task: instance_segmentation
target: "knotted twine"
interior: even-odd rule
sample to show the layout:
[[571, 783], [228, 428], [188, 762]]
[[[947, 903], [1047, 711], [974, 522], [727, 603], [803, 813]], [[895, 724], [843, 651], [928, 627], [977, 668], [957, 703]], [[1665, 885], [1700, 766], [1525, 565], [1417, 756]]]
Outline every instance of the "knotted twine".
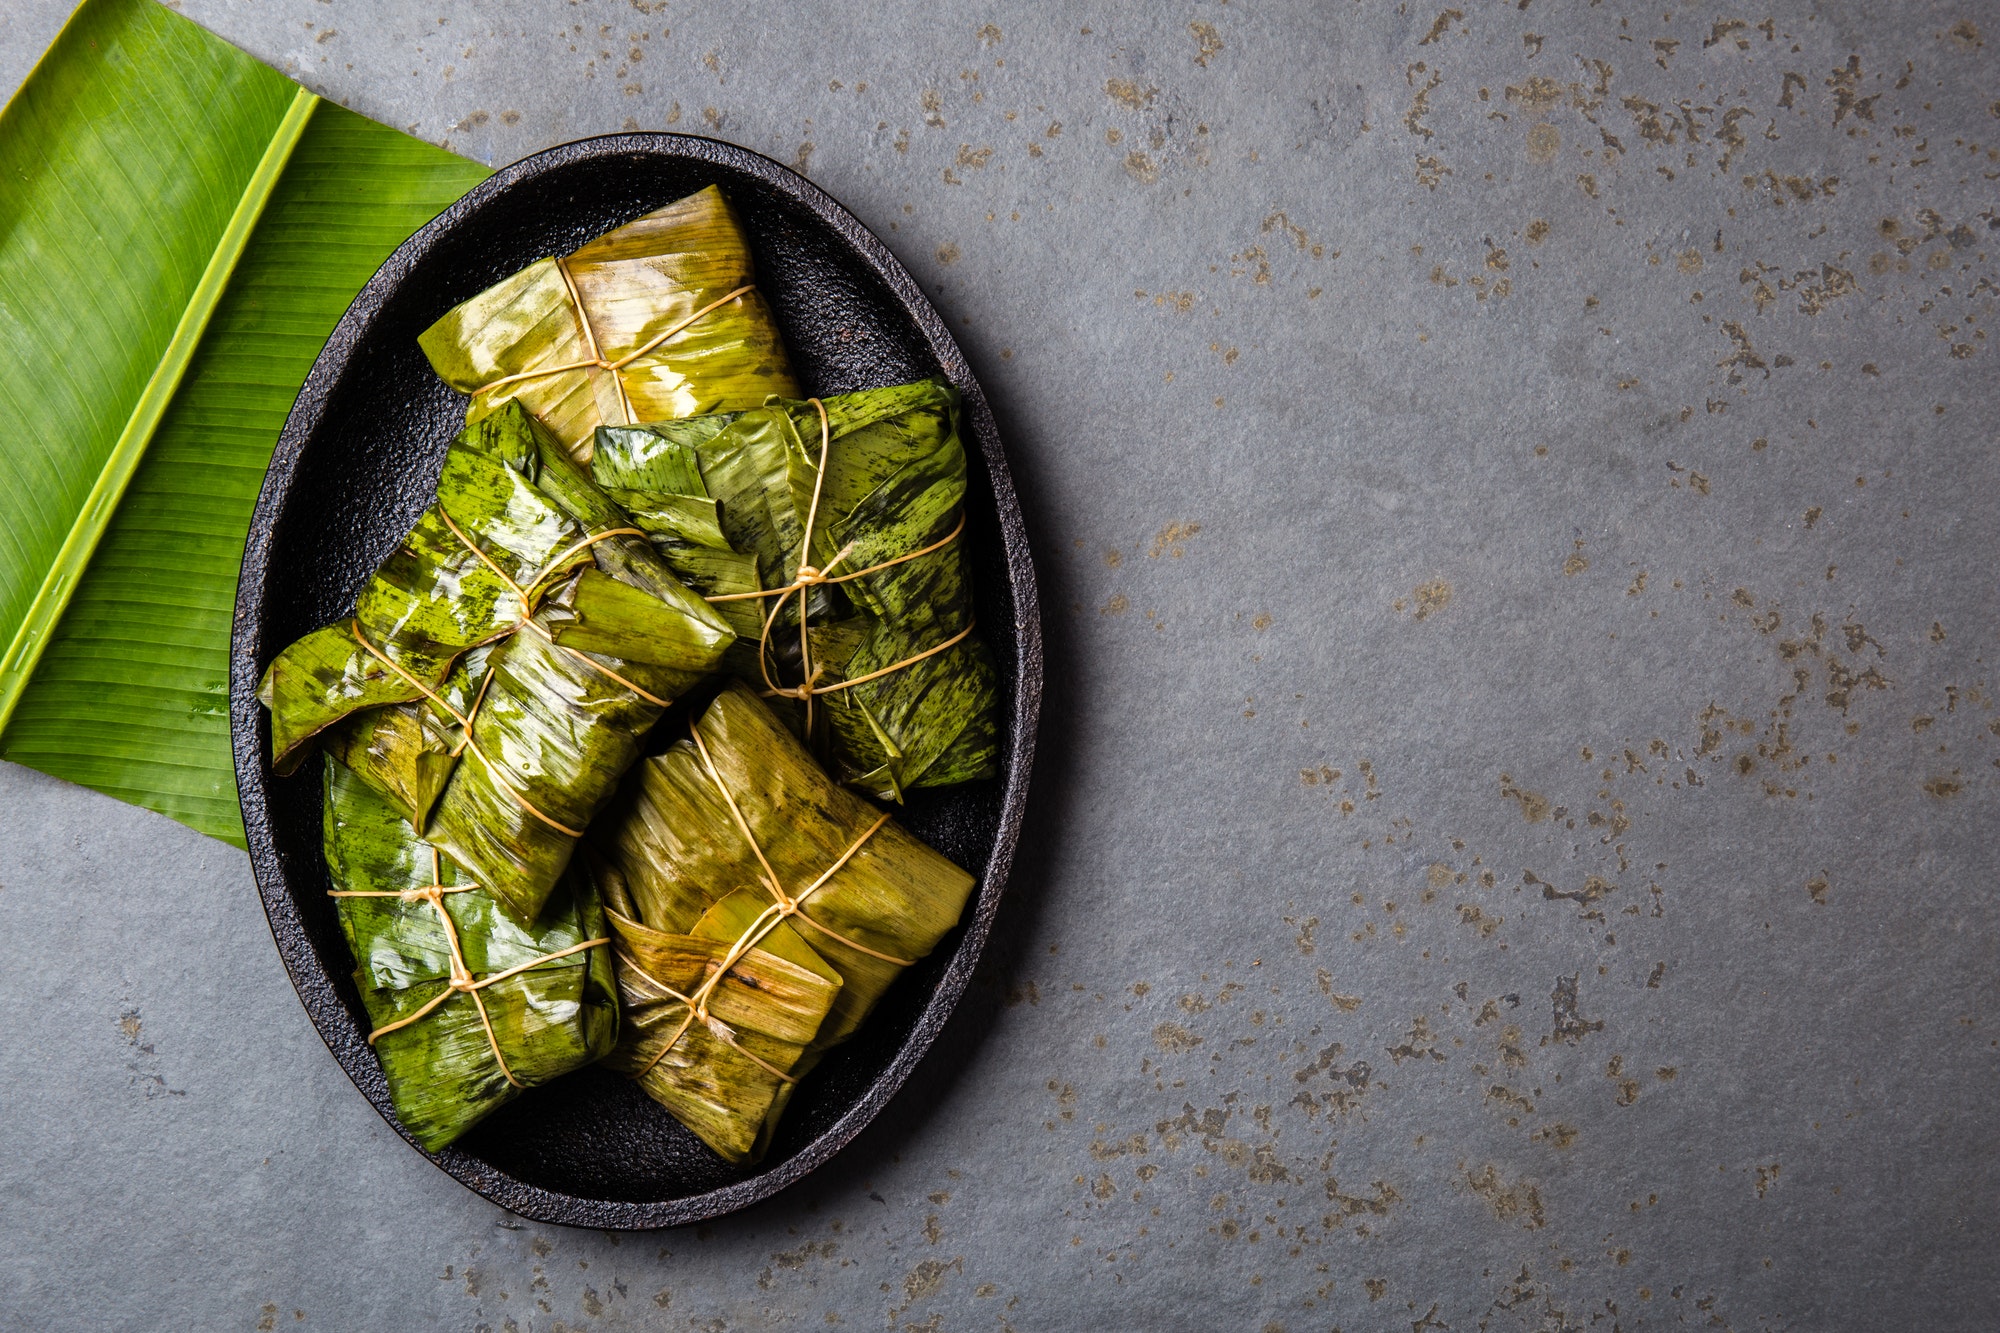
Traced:
[[[696, 1021], [708, 1022], [708, 1001], [733, 966], [782, 923], [792, 919], [845, 946], [898, 967], [912, 966], [914, 962], [861, 945], [805, 913], [804, 904], [833, 878], [892, 817], [883, 811], [811, 884], [795, 895], [788, 895], [729, 788], [720, 775], [699, 728], [691, 718], [689, 729], [704, 771], [720, 793], [737, 828], [759, 862], [763, 884], [773, 899], [730, 946], [720, 961], [711, 963], [706, 979], [690, 994], [682, 994], [645, 973], [652, 984], [687, 1007], [687, 1016], [658, 1052], [630, 1077], [642, 1079], [679, 1043]], [[736, 1042], [726, 1028], [710, 1028], [720, 1039], [786, 1084], [798, 1081]], [[622, 960], [644, 973], [630, 958]]]
[[475, 977], [465, 962], [453, 918], [443, 905], [443, 895], [478, 890], [480, 884], [442, 885], [439, 852], [431, 848], [432, 883], [403, 890], [365, 891], [329, 890], [329, 896], [337, 898], [395, 898], [405, 902], [427, 902], [438, 913], [448, 948], [449, 973], [444, 990], [409, 1016], [373, 1029], [367, 1039], [371, 1047], [378, 1038], [418, 1022], [458, 994], [469, 995], [477, 1008], [485, 1035], [503, 1077], [518, 1090], [526, 1087], [507, 1065], [480, 991], [549, 962], [612, 942], [609, 937], [594, 938], [538, 957], [480, 979]]

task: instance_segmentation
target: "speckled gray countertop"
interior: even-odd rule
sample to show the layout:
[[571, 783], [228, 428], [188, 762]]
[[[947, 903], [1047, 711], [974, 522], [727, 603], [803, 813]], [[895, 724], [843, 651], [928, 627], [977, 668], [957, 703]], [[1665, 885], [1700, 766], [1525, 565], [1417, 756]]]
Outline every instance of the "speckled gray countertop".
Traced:
[[[278, 965], [242, 855], [145, 812], [0, 765], [0, 1322], [11, 1328], [1212, 1330], [1984, 1329], [2000, 1296], [2000, 996], [1996, 996], [2000, 602], [1993, 573], [2000, 409], [1993, 326], [2000, 241], [2000, 14], [1991, 3], [1726, 7], [1205, 3], [1158, 7], [893, 2], [809, 13], [789, 3], [187, 0], [175, 7], [343, 104], [496, 165], [562, 140], [635, 126], [713, 133], [799, 166], [886, 239], [944, 310], [996, 404], [1039, 550], [1052, 685], [1023, 861], [976, 991], [907, 1092], [831, 1167], [768, 1205], [696, 1230], [621, 1237], [523, 1225], [463, 1190], [393, 1138], [323, 1050]], [[0, 77], [11, 88], [60, 23], [67, 0], [16, 0], [0, 18]]]

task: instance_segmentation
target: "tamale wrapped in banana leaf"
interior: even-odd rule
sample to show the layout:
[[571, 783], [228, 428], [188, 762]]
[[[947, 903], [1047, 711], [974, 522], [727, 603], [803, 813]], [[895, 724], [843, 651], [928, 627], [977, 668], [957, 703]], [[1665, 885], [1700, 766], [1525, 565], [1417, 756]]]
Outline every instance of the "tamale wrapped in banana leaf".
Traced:
[[832, 396], [820, 401], [777, 400], [746, 411], [599, 431], [591, 473], [650, 535], [666, 562], [721, 609], [743, 640], [728, 661], [735, 673], [778, 694], [805, 700], [797, 723], [844, 781], [882, 799], [901, 800], [906, 791], [990, 777], [997, 771], [998, 683], [991, 656], [973, 632], [973, 604], [962, 535], [967, 471], [956, 390], [940, 379]]
[[[794, 1082], [822, 1052], [853, 1034], [901, 970], [926, 956], [959, 920], [974, 883], [973, 877], [830, 778], [750, 687], [732, 681], [666, 753], [642, 761], [626, 784], [625, 796], [592, 836], [601, 857], [627, 1020], [610, 1064], [638, 1077], [643, 1087], [731, 1162], [761, 1153]], [[715, 967], [760, 953], [773, 957], [741, 982], [758, 1012], [742, 1019], [718, 1012], [720, 984], [703, 1009], [694, 990]], [[790, 1025], [780, 1030], [780, 998], [772, 991], [779, 961], [786, 965]], [[807, 975], [830, 980], [825, 996], [805, 986]], [[823, 1021], [808, 1023], [808, 998], [823, 1007]]]
[[520, 593], [542, 597], [566, 575], [593, 560], [582, 525], [533, 484], [540, 460], [532, 433], [502, 428], [464, 431], [445, 454], [434, 501], [360, 592], [353, 617], [309, 634], [280, 653], [260, 681], [260, 698], [271, 709], [273, 764], [282, 773], [298, 767], [320, 732], [363, 710], [424, 699], [443, 684], [462, 654], [503, 634], [529, 610]]
[[313, 738], [337, 724], [344, 730], [330, 747], [523, 924], [533, 923], [587, 823], [613, 794], [643, 735], [675, 695], [714, 668], [734, 637], [724, 620], [676, 579], [652, 546], [558, 443], [515, 402], [463, 430], [446, 455], [438, 499], [364, 589], [352, 620], [310, 634], [278, 655], [262, 682], [259, 695], [272, 710], [274, 764], [283, 771], [299, 763]]
[[622, 874], [611, 865], [592, 860], [609, 916], [616, 951], [618, 992], [631, 1038], [606, 1057], [607, 1066], [631, 1077], [729, 1163], [742, 1164], [760, 1156], [841, 986], [841, 979], [788, 925], [779, 923], [748, 947], [737, 947], [762, 908], [739, 892], [697, 914], [684, 930], [655, 928], [642, 922]]
[[665, 419], [753, 407], [770, 394], [796, 395], [797, 390], [769, 307], [754, 286], [754, 265], [741, 225], [720, 190], [712, 186], [603, 235], [566, 257], [540, 260], [453, 309], [418, 339], [441, 379], [472, 398], [467, 419], [475, 423], [509, 401], [519, 401], [580, 458], [587, 459], [596, 426]]
[[570, 876], [529, 930], [508, 919], [498, 903], [416, 836], [397, 808], [329, 755], [325, 762], [324, 847], [342, 929], [358, 965], [355, 975], [398, 1117], [420, 1145], [434, 1152], [519, 1093], [600, 1058], [613, 1048], [619, 1023], [616, 993], [604, 914], [587, 876]]

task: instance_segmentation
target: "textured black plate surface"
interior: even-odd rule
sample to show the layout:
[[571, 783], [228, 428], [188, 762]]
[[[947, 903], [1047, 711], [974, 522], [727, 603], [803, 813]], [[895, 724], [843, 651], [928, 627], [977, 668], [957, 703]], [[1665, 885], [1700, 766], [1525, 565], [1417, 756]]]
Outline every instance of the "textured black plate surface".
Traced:
[[279, 440], [249, 533], [234, 616], [231, 699], [235, 764], [250, 855], [276, 943], [311, 1019], [351, 1079], [399, 1133], [329, 897], [320, 839], [321, 786], [315, 765], [288, 779], [270, 771], [268, 721], [253, 694], [263, 667], [296, 637], [349, 613], [367, 576], [430, 501], [445, 447], [463, 422], [464, 400], [438, 381], [417, 346], [417, 334], [454, 305], [540, 257], [564, 253], [607, 230], [712, 183], [728, 193], [752, 238], [760, 286], [775, 310], [805, 392], [828, 394], [943, 374], [963, 392], [971, 469], [966, 522], [980, 629], [1001, 668], [1003, 778], [913, 800], [901, 818], [914, 832], [980, 876], [963, 925], [899, 981], [858, 1037], [824, 1061], [798, 1089], [766, 1161], [750, 1171], [731, 1169], [628, 1081], [593, 1067], [521, 1096], [432, 1160], [477, 1193], [533, 1220], [603, 1228], [648, 1228], [702, 1221], [770, 1196], [825, 1161], [883, 1109], [936, 1036], [964, 990], [993, 921], [1020, 831], [1041, 692], [1042, 653], [1034, 576], [1021, 515], [991, 412], [961, 353], [914, 281], [875, 237], [812, 183], [762, 156], [716, 141], [669, 134], [629, 134], [562, 145], [499, 172], [402, 245], [356, 298], [313, 367]]

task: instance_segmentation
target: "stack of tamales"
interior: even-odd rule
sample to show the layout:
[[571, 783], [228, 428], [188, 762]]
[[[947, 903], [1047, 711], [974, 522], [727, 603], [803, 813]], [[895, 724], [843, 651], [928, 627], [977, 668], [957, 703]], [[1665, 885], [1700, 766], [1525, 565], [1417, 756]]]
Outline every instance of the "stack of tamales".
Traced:
[[370, 579], [350, 615], [282, 651], [263, 677], [275, 768], [288, 774], [324, 752], [326, 859], [363, 1006], [402, 1127], [433, 1151], [524, 1090], [599, 1059], [632, 1078], [731, 1164], [761, 1156], [797, 1080], [860, 1025], [900, 971], [930, 952], [960, 918], [974, 881], [849, 788], [886, 800], [995, 773], [997, 677], [974, 629], [964, 538], [966, 466], [955, 391], [936, 381], [801, 400], [739, 220], [713, 186], [501, 282], [446, 314], [418, 340], [442, 379], [468, 396], [467, 425], [447, 451], [434, 500]]

